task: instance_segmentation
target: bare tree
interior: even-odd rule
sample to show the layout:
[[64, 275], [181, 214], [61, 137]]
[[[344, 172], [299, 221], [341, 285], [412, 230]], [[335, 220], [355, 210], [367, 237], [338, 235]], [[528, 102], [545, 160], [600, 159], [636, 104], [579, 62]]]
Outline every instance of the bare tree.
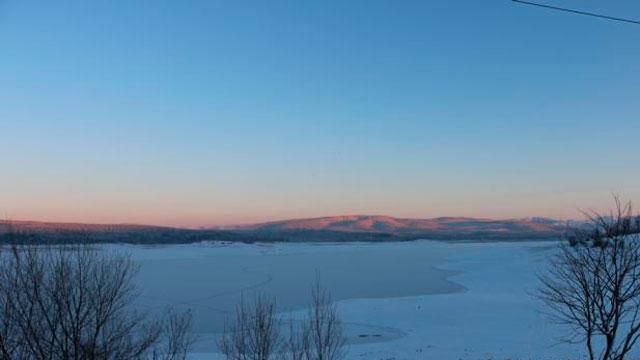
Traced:
[[288, 334], [282, 335], [280, 329], [284, 323], [276, 317], [275, 301], [259, 295], [253, 303], [247, 303], [243, 299], [236, 309], [235, 321], [231, 326], [227, 327], [219, 345], [222, 352], [228, 360], [272, 360], [276, 359], [299, 360], [342, 360], [345, 355], [345, 339], [343, 335], [342, 325], [336, 308], [328, 292], [316, 281], [312, 289], [312, 299], [310, 308], [302, 319], [290, 319], [288, 323]]
[[14, 246], [0, 255], [0, 352], [2, 359], [35, 359], [39, 360], [76, 359], [102, 360], [119, 359], [162, 359], [171, 360], [184, 359], [190, 342], [189, 330], [191, 321], [188, 315], [173, 314], [166, 322], [161, 320], [150, 320], [146, 313], [134, 310], [133, 303], [136, 297], [136, 289], [132, 280], [138, 269], [129, 257], [118, 254], [106, 254], [85, 246], [71, 246], [51, 247], [24, 245]]
[[182, 360], [186, 359], [189, 351], [194, 342], [194, 338], [191, 334], [192, 320], [191, 312], [182, 313], [174, 311], [170, 311], [167, 317], [163, 322], [164, 325], [161, 338], [159, 342], [160, 346], [156, 346], [152, 356], [154, 360]]
[[275, 301], [260, 294], [252, 303], [247, 303], [243, 298], [237, 307], [235, 316], [235, 322], [226, 328], [219, 345], [220, 349], [227, 359], [232, 360], [271, 360], [279, 358], [282, 354], [283, 348], [283, 341], [280, 332], [280, 321], [276, 318]]
[[291, 320], [289, 333], [287, 354], [291, 360], [342, 360], [345, 356], [345, 344], [346, 340], [343, 334], [343, 327], [336, 307], [326, 289], [321, 286], [320, 282], [317, 278], [312, 288], [311, 295], [311, 305], [307, 313], [306, 318], [298, 322]]
[[548, 306], [553, 319], [569, 327], [571, 332], [565, 340], [573, 342], [584, 342], [590, 359], [613, 360], [621, 360], [625, 359], [640, 337], [640, 235], [630, 227], [632, 216], [632, 207], [630, 203], [623, 204], [615, 197], [616, 209], [607, 216], [591, 213], [589, 217], [591, 226], [587, 229], [578, 229], [570, 238], [570, 243], [562, 246], [558, 253], [552, 260], [548, 271], [540, 277], [541, 285], [538, 295]]
[[322, 287], [319, 280], [316, 280], [312, 289], [312, 301], [308, 316], [308, 328], [306, 331], [309, 337], [308, 346], [306, 350], [307, 360], [339, 360], [344, 358], [345, 354], [345, 339], [343, 332], [342, 324], [336, 307], [326, 289]]

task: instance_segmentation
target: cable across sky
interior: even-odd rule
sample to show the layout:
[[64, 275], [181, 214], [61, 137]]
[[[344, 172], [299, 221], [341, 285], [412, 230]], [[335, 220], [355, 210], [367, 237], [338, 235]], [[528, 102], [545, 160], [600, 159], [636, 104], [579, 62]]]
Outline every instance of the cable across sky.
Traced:
[[567, 8], [561, 7], [545, 4], [528, 1], [520, 0], [511, 0], [511, 1], [522, 4], [527, 5], [535, 6], [548, 9], [570, 13], [586, 16], [589, 16], [609, 20], [628, 23], [640, 25], [640, 20], [629, 19], [601, 14], [590, 12]]

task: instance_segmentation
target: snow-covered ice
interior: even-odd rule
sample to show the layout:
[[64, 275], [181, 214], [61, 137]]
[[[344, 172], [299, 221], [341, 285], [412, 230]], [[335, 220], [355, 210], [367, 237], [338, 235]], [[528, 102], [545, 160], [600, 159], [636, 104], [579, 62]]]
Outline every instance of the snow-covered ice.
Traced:
[[453, 253], [446, 267], [462, 272], [451, 279], [463, 285], [467, 290], [462, 293], [457, 293], [374, 300], [350, 300], [339, 303], [345, 321], [366, 322], [380, 326], [386, 326], [402, 329], [407, 336], [389, 342], [350, 346], [349, 359], [572, 359], [582, 358], [580, 346], [564, 344], [558, 341], [564, 330], [550, 323], [544, 314], [542, 306], [532, 295], [537, 285], [537, 275], [551, 251], [548, 243], [468, 243], [450, 245]]
[[[342, 275], [345, 280], [335, 286], [339, 310], [345, 323], [349, 342], [348, 360], [450, 359], [478, 360], [491, 359], [584, 359], [582, 346], [566, 344], [559, 341], [565, 330], [549, 321], [543, 312], [543, 305], [531, 295], [537, 288], [537, 276], [556, 247], [554, 242], [523, 242], [453, 243], [418, 241], [409, 243], [317, 245], [301, 244], [205, 246], [196, 251], [205, 263], [224, 257], [235, 261], [255, 263], [261, 274], [269, 273], [272, 280], [257, 287], [286, 296], [292, 292], [282, 292], [279, 287], [298, 276], [308, 281], [317, 265], [307, 263], [315, 261], [328, 262], [321, 272], [336, 273], [324, 278], [334, 280]], [[214, 351], [215, 331], [200, 329], [200, 340], [193, 355], [195, 359], [222, 359]], [[191, 259], [192, 247], [162, 247], [157, 254], [146, 253], [142, 257], [161, 259], [170, 258]], [[425, 285], [422, 289], [417, 284], [374, 290], [405, 277], [410, 282], [420, 281], [420, 272], [432, 274], [424, 277]], [[360, 281], [384, 273], [384, 281], [356, 286], [357, 292], [344, 291], [350, 281]], [[293, 311], [280, 314], [285, 318], [301, 312], [301, 299], [278, 301]], [[239, 271], [249, 266], [244, 263], [234, 270], [226, 263], [219, 271]], [[307, 289], [295, 282], [293, 291], [305, 297]], [[367, 254], [375, 264], [362, 265], [364, 257], [358, 258], [355, 254]], [[239, 282], [256, 280], [247, 275], [237, 277]], [[352, 268], [346, 267], [350, 259], [360, 265]], [[353, 276], [347, 275], [346, 271], [364, 272]], [[383, 268], [383, 272], [371, 273], [377, 267]], [[221, 298], [209, 298], [212, 303]], [[395, 268], [401, 269], [389, 275]]]

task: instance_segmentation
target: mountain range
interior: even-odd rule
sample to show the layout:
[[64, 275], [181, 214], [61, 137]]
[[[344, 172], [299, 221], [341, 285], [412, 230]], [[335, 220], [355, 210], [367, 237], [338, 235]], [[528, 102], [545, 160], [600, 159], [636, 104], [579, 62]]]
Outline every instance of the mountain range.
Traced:
[[0, 221], [0, 239], [27, 239], [59, 243], [80, 242], [103, 243], [117, 242], [155, 244], [166, 243], [188, 243], [209, 240], [252, 242], [271, 242], [275, 241], [292, 242], [389, 241], [402, 241], [420, 239], [449, 240], [484, 240], [488, 241], [534, 239], [550, 239], [559, 237], [567, 226], [564, 222], [546, 218], [533, 218], [500, 220], [459, 217], [445, 217], [426, 219], [413, 219], [374, 215], [348, 215], [302, 219], [296, 219], [221, 228], [190, 229], [147, 225], [62, 223], [27, 221]]
[[501, 239], [550, 238], [559, 236], [565, 229], [565, 223], [553, 219], [543, 218], [533, 218], [500, 220], [458, 217], [443, 217], [427, 219], [396, 218], [388, 216], [366, 215], [350, 215], [346, 216], [338, 216], [278, 221], [238, 227], [235, 229], [264, 235], [269, 234], [287, 237], [303, 237], [305, 233], [311, 237], [321, 237], [322, 233], [333, 234], [343, 234], [354, 237], [360, 237], [367, 235], [380, 238], [385, 237], [401, 239], [414, 239], [423, 238], [449, 240], [447, 239]]

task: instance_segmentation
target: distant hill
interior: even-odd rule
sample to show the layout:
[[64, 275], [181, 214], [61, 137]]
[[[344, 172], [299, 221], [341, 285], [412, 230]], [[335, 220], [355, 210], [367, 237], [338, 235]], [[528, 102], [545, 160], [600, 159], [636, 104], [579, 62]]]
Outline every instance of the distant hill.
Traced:
[[9, 231], [32, 232], [67, 231], [80, 231], [93, 232], [112, 231], [116, 232], [125, 231], [152, 231], [166, 229], [172, 229], [169, 227], [155, 226], [149, 225], [127, 224], [98, 224], [76, 223], [47, 222], [29, 221], [12, 221], [0, 220], [0, 235]]
[[352, 235], [361, 234], [371, 234], [386, 235], [391, 238], [413, 239], [420, 238], [443, 239], [497, 239], [550, 238], [559, 236], [565, 228], [565, 224], [552, 219], [536, 218], [497, 220], [457, 217], [444, 217], [428, 219], [411, 219], [372, 215], [348, 215], [327, 217], [278, 221], [239, 227], [237, 229], [262, 235], [273, 234], [279, 234], [286, 237], [296, 234], [348, 233]]
[[256, 238], [253, 234], [244, 232], [213, 229], [205, 229], [199, 230], [157, 226], [129, 224], [91, 224], [24, 221], [0, 221], [0, 243], [36, 243], [59, 244], [88, 243], [94, 244], [99, 243], [163, 244], [172, 244], [191, 243], [212, 240], [242, 242], [273, 241], [267, 238]]
[[191, 229], [157, 226], [129, 224], [96, 224], [19, 221], [0, 221], [0, 242], [85, 243], [121, 243], [154, 244], [189, 243], [211, 240], [242, 242], [328, 242], [361, 241], [377, 242], [382, 241], [404, 241], [418, 239], [451, 240], [496, 240], [541, 239], [557, 238], [565, 229], [565, 224], [552, 219], [540, 218], [497, 220], [456, 217], [445, 217], [429, 219], [417, 219], [397, 218], [386, 216], [350, 215], [316, 218], [287, 220], [221, 229]]

